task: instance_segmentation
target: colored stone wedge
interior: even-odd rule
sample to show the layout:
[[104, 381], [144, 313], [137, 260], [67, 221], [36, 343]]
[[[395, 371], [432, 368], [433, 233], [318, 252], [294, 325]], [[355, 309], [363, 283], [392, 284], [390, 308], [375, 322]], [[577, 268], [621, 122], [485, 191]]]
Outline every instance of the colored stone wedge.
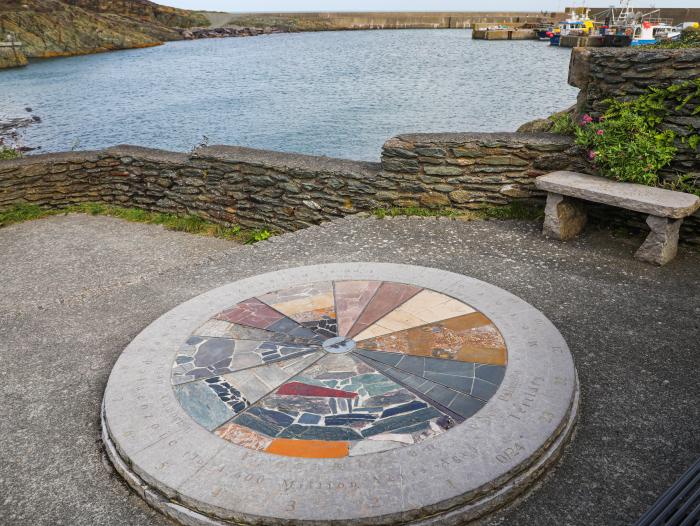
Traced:
[[354, 340], [358, 341], [391, 333], [463, 315], [474, 313], [474, 309], [461, 302], [443, 294], [428, 290], [423, 290], [355, 336]]
[[332, 282], [320, 282], [294, 287], [273, 292], [260, 296], [259, 300], [303, 326], [326, 338], [337, 336], [337, 326]]
[[420, 292], [422, 289], [418, 287], [405, 284], [390, 282], [384, 282], [380, 286], [372, 299], [367, 305], [364, 310], [351, 329], [348, 331], [347, 336], [353, 338], [393, 310]]
[[293, 337], [303, 338], [311, 340], [321, 341], [321, 337], [311, 330], [302, 326], [295, 321], [257, 299], [252, 298], [239, 303], [232, 307], [218, 314], [215, 319], [283, 334]]
[[346, 336], [380, 287], [381, 282], [377, 281], [339, 281], [334, 283], [334, 293], [339, 336]]
[[425, 325], [357, 342], [359, 348], [412, 355], [504, 366], [507, 361], [507, 352], [504, 340], [497, 328], [483, 314], [477, 312], [457, 317], [432, 324]]

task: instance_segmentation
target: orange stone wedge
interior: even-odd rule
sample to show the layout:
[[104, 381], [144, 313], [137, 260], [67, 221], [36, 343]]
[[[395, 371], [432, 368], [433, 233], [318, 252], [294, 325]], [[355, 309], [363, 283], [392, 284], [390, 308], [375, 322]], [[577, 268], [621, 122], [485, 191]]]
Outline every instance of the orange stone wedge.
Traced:
[[273, 440], [271, 444], [265, 449], [266, 452], [274, 454], [293, 457], [312, 458], [340, 458], [348, 456], [349, 452], [349, 442], [339, 441], [302, 440], [278, 438]]

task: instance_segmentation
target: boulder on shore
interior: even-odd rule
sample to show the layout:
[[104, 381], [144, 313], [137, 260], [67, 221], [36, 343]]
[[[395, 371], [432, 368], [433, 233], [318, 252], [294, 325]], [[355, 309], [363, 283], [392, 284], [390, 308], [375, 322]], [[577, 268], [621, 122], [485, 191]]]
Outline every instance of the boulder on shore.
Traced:
[[6, 47], [0, 47], [0, 69], [27, 66], [28, 62], [27, 58], [20, 47], [12, 47], [8, 46]]

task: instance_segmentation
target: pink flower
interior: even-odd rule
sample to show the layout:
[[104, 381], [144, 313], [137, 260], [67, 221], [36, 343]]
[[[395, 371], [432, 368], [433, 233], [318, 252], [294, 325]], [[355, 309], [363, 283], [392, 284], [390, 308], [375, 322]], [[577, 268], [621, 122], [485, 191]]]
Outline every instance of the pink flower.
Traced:
[[597, 135], [601, 136], [605, 133], [604, 132], [602, 129], [598, 129], [596, 133], [597, 133]]
[[595, 160], [596, 156], [597, 156], [597, 152], [590, 150], [588, 153], [588, 157], [591, 161]]
[[593, 118], [588, 114], [584, 114], [581, 119], [581, 124], [584, 125], [591, 124], [589, 123], [593, 122]]

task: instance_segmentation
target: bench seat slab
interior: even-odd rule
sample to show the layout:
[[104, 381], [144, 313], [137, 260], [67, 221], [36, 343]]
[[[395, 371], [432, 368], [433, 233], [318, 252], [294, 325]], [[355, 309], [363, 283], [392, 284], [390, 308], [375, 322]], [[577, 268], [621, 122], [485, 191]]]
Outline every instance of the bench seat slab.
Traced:
[[598, 176], [566, 171], [558, 171], [536, 178], [536, 187], [541, 190], [627, 209], [655, 216], [678, 219], [686, 217], [693, 213], [700, 208], [700, 198], [694, 195], [660, 188], [631, 183], [621, 182]]

